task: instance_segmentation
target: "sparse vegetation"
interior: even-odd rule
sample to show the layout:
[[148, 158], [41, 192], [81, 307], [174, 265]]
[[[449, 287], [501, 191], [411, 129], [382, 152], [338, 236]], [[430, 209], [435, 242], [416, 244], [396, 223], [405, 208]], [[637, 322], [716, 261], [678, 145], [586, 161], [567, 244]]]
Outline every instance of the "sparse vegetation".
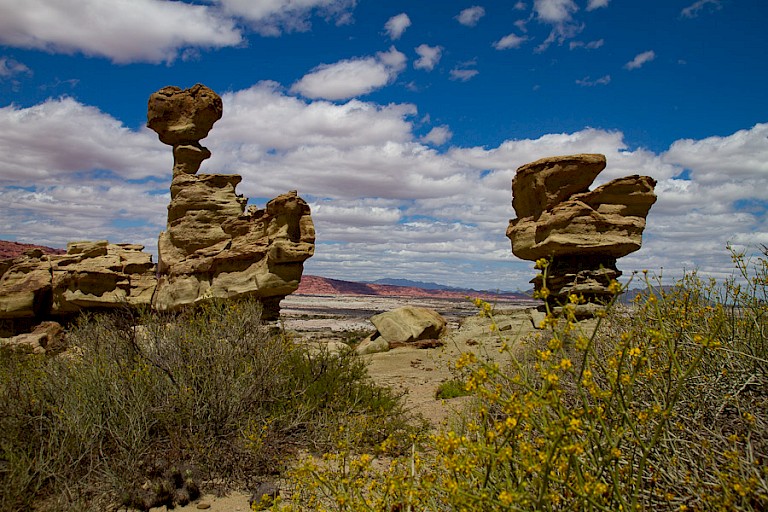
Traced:
[[408, 431], [407, 418], [396, 395], [370, 382], [363, 363], [351, 354], [307, 353], [283, 334], [270, 333], [260, 322], [260, 308], [256, 301], [218, 302], [174, 316], [132, 312], [86, 317], [68, 333], [69, 351], [53, 358], [0, 351], [0, 511], [33, 510], [111, 510], [120, 504], [146, 510], [151, 506], [182, 504], [194, 498], [206, 482], [245, 484], [261, 475], [281, 472], [287, 456], [301, 448], [316, 452], [332, 448], [339, 428], [353, 420], [364, 426], [361, 446], [376, 446], [398, 430]]
[[460, 380], [452, 379], [440, 384], [436, 392], [436, 399], [445, 399], [445, 400], [469, 395], [472, 393], [467, 390], [464, 382]]
[[[418, 511], [640, 510], [687, 511], [732, 510], [759, 511], [768, 507], [768, 254], [751, 261], [734, 252], [735, 276], [723, 283], [702, 280], [693, 272], [667, 290], [643, 273], [648, 292], [632, 307], [612, 304], [592, 328], [575, 321], [572, 307], [566, 306], [561, 318], [548, 313], [542, 333], [522, 340], [506, 340], [501, 350], [509, 362], [503, 365], [466, 352], [457, 363], [458, 371], [467, 375], [463, 386], [478, 398], [479, 408], [461, 418], [456, 427], [412, 440], [410, 454], [388, 459], [389, 439], [372, 451], [361, 450], [355, 443], [341, 444], [321, 461], [307, 458], [294, 473], [294, 493], [291, 502], [273, 505], [273, 510]], [[491, 305], [480, 304], [481, 313], [493, 317]], [[537, 262], [546, 281], [548, 261]], [[612, 287], [617, 294], [622, 287], [616, 282]], [[571, 295], [574, 306], [582, 299]]]

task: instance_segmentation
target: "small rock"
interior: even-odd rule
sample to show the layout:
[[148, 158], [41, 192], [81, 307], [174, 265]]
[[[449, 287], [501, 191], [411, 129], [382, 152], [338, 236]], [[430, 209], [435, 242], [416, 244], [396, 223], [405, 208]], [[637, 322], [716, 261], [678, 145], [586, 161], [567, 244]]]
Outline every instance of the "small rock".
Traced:
[[209, 503], [205, 502], [201, 502], [197, 504], [196, 508], [199, 509], [207, 509], [211, 508], [211, 505]]
[[384, 338], [380, 337], [373, 339], [368, 337], [359, 344], [355, 350], [358, 355], [365, 355], [389, 351], [390, 347], [388, 342]]

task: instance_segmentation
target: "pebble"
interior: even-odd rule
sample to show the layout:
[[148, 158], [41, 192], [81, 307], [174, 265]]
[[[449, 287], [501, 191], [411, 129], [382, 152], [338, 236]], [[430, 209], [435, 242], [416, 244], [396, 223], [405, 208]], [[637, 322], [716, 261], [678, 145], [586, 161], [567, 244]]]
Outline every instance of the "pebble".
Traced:
[[199, 509], [208, 509], [212, 506], [208, 503], [202, 502], [198, 504], [196, 508]]

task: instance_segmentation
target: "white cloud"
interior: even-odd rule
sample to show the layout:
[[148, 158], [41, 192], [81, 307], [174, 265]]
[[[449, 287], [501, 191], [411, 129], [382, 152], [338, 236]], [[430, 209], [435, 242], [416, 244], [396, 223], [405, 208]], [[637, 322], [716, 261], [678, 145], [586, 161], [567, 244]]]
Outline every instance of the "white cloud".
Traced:
[[421, 139], [422, 142], [432, 144], [439, 146], [445, 144], [449, 140], [450, 140], [453, 134], [447, 125], [440, 126], [434, 127], [424, 136]]
[[538, 20], [543, 23], [554, 26], [548, 36], [535, 50], [538, 53], [545, 51], [551, 44], [557, 41], [560, 44], [569, 39], [573, 38], [583, 30], [584, 25], [576, 22], [573, 18], [573, 14], [578, 11], [578, 7], [573, 0], [534, 0], [534, 11]]
[[[157, 136], [147, 129], [133, 133], [119, 121], [93, 107], [85, 106], [70, 98], [52, 99], [30, 108], [19, 108], [13, 105], [0, 108], [0, 154], [4, 155], [0, 164], [0, 183], [27, 181], [34, 184], [57, 184], [74, 171], [84, 173], [105, 169], [109, 169], [125, 179], [140, 179], [152, 176], [162, 176], [164, 172], [172, 167], [172, 156], [163, 154], [165, 146], [157, 142]], [[142, 109], [147, 107], [143, 104], [136, 107]]]
[[514, 6], [514, 9], [517, 10], [525, 10], [527, 7], [526, 3], [522, 1], [518, 1]]
[[386, 22], [385, 27], [387, 33], [392, 40], [396, 40], [400, 38], [407, 28], [411, 25], [411, 21], [407, 14], [401, 13], [392, 17]]
[[0, 79], [7, 78], [21, 74], [31, 75], [32, 71], [25, 65], [11, 58], [4, 57], [0, 57]]
[[218, 168], [232, 166], [237, 159], [263, 158], [268, 150], [291, 151], [310, 146], [330, 146], [343, 149], [359, 146], [377, 146], [392, 142], [403, 143], [412, 139], [412, 125], [406, 119], [416, 114], [416, 107], [408, 104], [395, 104], [384, 106], [353, 100], [340, 104], [323, 101], [306, 102], [292, 96], [285, 95], [275, 82], [261, 82], [248, 89], [222, 95], [225, 115], [216, 125], [204, 143], [213, 149], [215, 145], [230, 145], [248, 153], [243, 156], [234, 156], [229, 162], [223, 157], [231, 151], [214, 151], [210, 166]]
[[[762, 178], [768, 179], [768, 124], [758, 124], [751, 128], [738, 131], [726, 137], [709, 137], [701, 140], [683, 139], [674, 142], [664, 156], [667, 161], [688, 169], [695, 169], [695, 178], [709, 184], [726, 181], [741, 181], [745, 179]], [[760, 191], [753, 191], [768, 198], [768, 188], [764, 188]]]
[[577, 84], [583, 86], [587, 86], [606, 85], [610, 83], [611, 79], [610, 75], [605, 75], [601, 77], [593, 80], [588, 76], [582, 79], [576, 81]]
[[569, 49], [584, 48], [588, 50], [597, 49], [604, 45], [604, 39], [598, 39], [600, 40], [595, 40], [585, 43], [581, 41], [573, 41], [569, 43]]
[[142, 61], [154, 62], [173, 61], [184, 47], [215, 48], [238, 45], [243, 37], [233, 21], [218, 14], [216, 10], [208, 6], [158, 0], [70, 0], [66, 2], [55, 0], [24, 0], [23, 6], [16, 0], [0, 0], [0, 43], [11, 46], [61, 53], [82, 53], [88, 55], [105, 57], [119, 63]]
[[711, 10], [718, 10], [722, 8], [721, 1], [719, 0], [699, 0], [681, 10], [681, 16], [687, 18], [695, 18], [700, 14], [702, 10], [709, 6]]
[[517, 35], [513, 33], [510, 33], [499, 40], [493, 43], [493, 47], [498, 50], [503, 50], [512, 48], [516, 49], [520, 47], [527, 39], [527, 37]]
[[485, 14], [485, 9], [481, 6], [472, 6], [461, 11], [456, 17], [459, 23], [466, 26], [472, 27], [476, 26], [479, 21]]
[[443, 48], [440, 46], [435, 46], [433, 47], [426, 44], [422, 44], [415, 48], [415, 50], [419, 57], [414, 63], [414, 68], [419, 69], [424, 69], [428, 71], [432, 71], [441, 58]]
[[337, 24], [345, 24], [351, 21], [351, 11], [356, 4], [356, 0], [262, 0], [258, 1], [248, 0], [211, 0], [217, 4], [229, 15], [242, 18], [261, 34], [267, 36], [279, 36], [282, 32], [307, 31], [310, 27], [310, 17], [314, 12], [330, 21], [334, 19]]
[[559, 24], [567, 22], [572, 19], [572, 14], [578, 11], [578, 7], [573, 0], [534, 0], [534, 10], [541, 21], [550, 24]]
[[405, 55], [391, 47], [389, 51], [379, 53], [374, 57], [344, 60], [331, 64], [324, 64], [317, 67], [291, 86], [291, 92], [298, 93], [308, 98], [317, 99], [342, 100], [369, 93], [392, 82], [404, 68], [407, 60]]
[[637, 55], [630, 61], [625, 64], [624, 68], [628, 70], [632, 70], [637, 69], [641, 67], [646, 63], [651, 61], [655, 59], [656, 55], [653, 50], [648, 50], [650, 51], [643, 52]]
[[451, 80], [455, 80], [465, 82], [473, 78], [480, 73], [478, 70], [473, 68], [476, 66], [476, 60], [472, 60], [460, 63], [449, 72], [450, 78]]
[[604, 7], [607, 7], [610, 1], [611, 0], [589, 0], [586, 10], [589, 11]]

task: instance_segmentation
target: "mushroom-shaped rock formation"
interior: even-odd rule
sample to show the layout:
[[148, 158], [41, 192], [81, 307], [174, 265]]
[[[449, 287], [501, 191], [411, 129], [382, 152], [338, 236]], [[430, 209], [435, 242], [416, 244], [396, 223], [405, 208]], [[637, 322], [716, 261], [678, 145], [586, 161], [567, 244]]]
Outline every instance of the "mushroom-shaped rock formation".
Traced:
[[[656, 181], [651, 177], [635, 175], [614, 180], [590, 191], [589, 187], [606, 165], [605, 156], [598, 154], [578, 154], [546, 158], [521, 166], [512, 182], [513, 204], [517, 218], [510, 221], [506, 236], [511, 240], [513, 254], [522, 259], [534, 261], [544, 258], [552, 261], [547, 269], [546, 292], [542, 294], [551, 307], [558, 308], [567, 302], [569, 296], [574, 294], [587, 302], [577, 307], [577, 317], [591, 317], [599, 306], [611, 297], [610, 283], [622, 274], [616, 267], [617, 259], [639, 249], [647, 215], [656, 198], [654, 191]], [[532, 280], [536, 291], [542, 292], [545, 284], [540, 275]]]
[[248, 295], [257, 296], [264, 305], [264, 319], [276, 318], [280, 300], [297, 289], [303, 272], [303, 262], [314, 254], [315, 232], [308, 204], [293, 190], [268, 202], [265, 209], [247, 206], [247, 199], [235, 192], [242, 176], [219, 174], [196, 174], [202, 161], [210, 156], [210, 152], [199, 144], [222, 114], [222, 100], [211, 90], [199, 84], [185, 91], [175, 87], [166, 87], [151, 95], [148, 105], [148, 126], [157, 132], [161, 141], [174, 147], [174, 167], [166, 231], [159, 236], [158, 284], [152, 304], [157, 310], [166, 311], [211, 298], [232, 298]]

